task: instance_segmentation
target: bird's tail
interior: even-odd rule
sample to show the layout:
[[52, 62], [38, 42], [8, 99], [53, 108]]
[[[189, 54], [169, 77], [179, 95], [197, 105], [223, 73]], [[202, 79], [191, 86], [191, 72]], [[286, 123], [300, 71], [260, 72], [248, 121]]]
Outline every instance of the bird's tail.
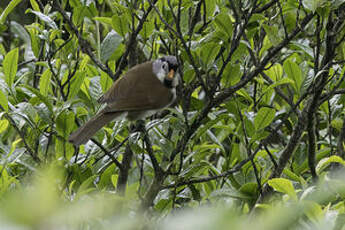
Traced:
[[108, 123], [118, 117], [123, 113], [121, 112], [116, 112], [104, 113], [100, 112], [88, 121], [82, 126], [77, 130], [70, 135], [69, 138], [69, 142], [70, 142], [76, 146], [78, 146], [85, 143], [100, 129]]

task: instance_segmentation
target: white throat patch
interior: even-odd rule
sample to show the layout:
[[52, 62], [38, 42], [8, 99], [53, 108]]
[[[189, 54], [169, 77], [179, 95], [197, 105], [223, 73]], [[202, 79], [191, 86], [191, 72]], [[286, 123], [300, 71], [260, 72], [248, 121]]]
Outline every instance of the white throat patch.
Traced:
[[158, 79], [163, 83], [164, 81], [164, 79], [166, 75], [164, 71], [159, 71], [159, 72], [155, 74]]

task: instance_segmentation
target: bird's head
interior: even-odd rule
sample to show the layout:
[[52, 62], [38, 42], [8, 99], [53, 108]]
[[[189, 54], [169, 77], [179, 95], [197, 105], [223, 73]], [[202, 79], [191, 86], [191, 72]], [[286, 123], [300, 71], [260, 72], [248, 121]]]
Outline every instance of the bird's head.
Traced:
[[174, 88], [177, 86], [178, 82], [178, 75], [177, 71], [178, 65], [177, 58], [174, 56], [165, 56], [163, 57], [158, 59], [153, 62], [153, 72], [157, 77], [166, 87], [170, 88]]

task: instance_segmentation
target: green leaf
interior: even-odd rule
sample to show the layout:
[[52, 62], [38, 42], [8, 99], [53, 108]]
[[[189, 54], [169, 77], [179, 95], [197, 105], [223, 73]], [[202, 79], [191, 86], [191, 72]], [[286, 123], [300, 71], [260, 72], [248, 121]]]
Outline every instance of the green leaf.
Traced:
[[202, 197], [201, 194], [201, 190], [198, 190], [195, 185], [191, 184], [192, 185], [188, 185], [188, 188], [191, 190], [192, 194], [193, 200], [201, 201]]
[[222, 83], [223, 83], [225, 87], [230, 87], [228, 86], [234, 85], [240, 81], [242, 74], [241, 69], [240, 71], [241, 67], [239, 64], [234, 64], [228, 63], [224, 71], [224, 73], [222, 79]]
[[0, 45], [0, 54], [5, 55], [7, 54], [5, 53], [7, 53], [5, 48], [3, 44], [1, 42]]
[[283, 70], [282, 66], [278, 63], [276, 64], [275, 64], [269, 68], [270, 69], [264, 71], [265, 75], [266, 74], [275, 82], [279, 80], [281, 80], [281, 79], [283, 75]]
[[94, 18], [95, 15], [96, 17], [96, 12], [93, 11], [95, 11], [94, 7], [90, 5], [89, 7], [84, 5], [80, 5], [80, 6], [74, 8], [72, 18], [73, 23], [77, 25], [79, 25], [83, 22], [86, 17], [90, 18]]
[[7, 6], [2, 13], [0, 17], [0, 24], [3, 24], [5, 22], [6, 18], [7, 17], [9, 13], [11, 13], [14, 9], [22, 0], [11, 0]]
[[252, 139], [251, 139], [250, 143], [255, 143], [253, 142], [261, 140], [269, 136], [270, 134], [270, 132], [263, 130], [259, 130], [255, 132], [254, 135], [251, 136]]
[[284, 168], [283, 172], [285, 176], [286, 176], [292, 180], [296, 181], [297, 182], [301, 182], [301, 178], [296, 174], [287, 168]]
[[112, 184], [111, 178], [114, 174], [115, 171], [116, 173], [116, 166], [115, 164], [111, 164], [110, 166], [105, 169], [105, 170], [101, 175], [99, 179], [99, 181], [97, 185], [98, 188], [101, 189], [109, 188]]
[[250, 18], [249, 23], [254, 23], [252, 22], [256, 23], [260, 23], [260, 25], [264, 22], [268, 20], [268, 18], [267, 18], [262, 14], [256, 14], [254, 13]]
[[242, 193], [248, 196], [253, 199], [254, 197], [255, 199], [258, 194], [258, 184], [253, 182], [248, 182], [250, 183], [247, 183], [241, 186], [242, 187], [238, 190]]
[[317, 77], [324, 71], [320, 71], [317, 75], [311, 74], [307, 74], [307, 75], [304, 79], [301, 85], [300, 91], [302, 95], [303, 94], [304, 94], [314, 82]]
[[84, 56], [81, 62], [80, 63], [79, 69], [84, 71], [85, 70], [86, 70], [88, 62], [90, 61], [90, 57], [88, 55], [84, 55]]
[[116, 61], [122, 56], [126, 48], [126, 45], [122, 44], [124, 43], [120, 43], [118, 47], [109, 59], [109, 65], [113, 72], [115, 72]]
[[320, 7], [324, 5], [327, 1], [328, 0], [303, 0], [302, 2], [304, 7], [307, 9], [311, 10], [314, 13], [318, 7]]
[[68, 163], [72, 157], [74, 153], [74, 149], [73, 145], [68, 142], [64, 140], [60, 137], [58, 137], [56, 138], [55, 147], [55, 152], [54, 154], [57, 159], [60, 158], [64, 158]]
[[215, 17], [214, 22], [215, 26], [217, 27], [218, 31], [222, 32], [225, 36], [225, 38], [224, 40], [231, 37], [232, 35], [233, 28], [231, 19], [229, 14], [225, 12], [221, 12]]
[[265, 36], [263, 41], [263, 45], [259, 52], [259, 57], [263, 57], [267, 50], [272, 47], [272, 44], [269, 38], [267, 37], [269, 36]]
[[64, 137], [67, 138], [68, 136], [71, 132], [74, 126], [74, 122], [75, 118], [74, 119], [74, 114], [72, 111], [64, 110], [57, 116], [56, 123], [56, 129], [59, 134]]
[[205, 3], [206, 7], [205, 8], [207, 9], [202, 9], [206, 11], [206, 16], [207, 18], [211, 16], [213, 16], [214, 13], [216, 8], [216, 1], [212, 0], [206, 0]]
[[[248, 55], [248, 50], [247, 46], [243, 43], [241, 42], [238, 46], [234, 53], [233, 53], [231, 61], [233, 63], [237, 63], [238, 60], [243, 59]], [[242, 62], [242, 61], [243, 60], [239, 61]]]
[[209, 129], [220, 121], [225, 119], [229, 117], [228, 116], [227, 114], [222, 114], [218, 116], [213, 120], [208, 121], [204, 126], [198, 129], [196, 134], [195, 135], [194, 139], [198, 140], [200, 137], [202, 135]]
[[245, 89], [241, 88], [237, 93], [239, 95], [243, 97], [247, 100], [251, 102], [252, 103], [253, 103], [253, 99], [252, 98], [249, 94]]
[[268, 86], [262, 93], [263, 94], [267, 93], [270, 90], [278, 86], [285, 84], [289, 84], [293, 85], [294, 83], [291, 79], [287, 78], [284, 78]]
[[35, 11], [40, 12], [40, 9], [38, 3], [37, 4], [36, 0], [30, 0], [31, 5], [34, 10]]
[[116, 188], [118, 179], [118, 174], [114, 174], [112, 175], [111, 176], [111, 181], [114, 188]]
[[345, 0], [335, 0], [331, 1], [331, 3], [333, 5], [331, 5], [333, 9], [337, 9], [339, 7], [344, 3], [345, 3]]
[[71, 6], [71, 7], [75, 8], [81, 6], [81, 1], [79, 0], [70, 0], [69, 3]]
[[342, 119], [338, 117], [334, 119], [331, 121], [331, 127], [334, 128], [339, 132], [341, 132], [341, 130], [343, 126], [343, 119]]
[[129, 30], [129, 25], [127, 19], [126, 21], [126, 17], [122, 16], [114, 15], [112, 18], [112, 26], [115, 31], [120, 35], [123, 37], [125, 37]]
[[17, 48], [16, 48], [12, 50], [5, 56], [3, 63], [3, 67], [5, 76], [6, 83], [11, 87], [13, 83], [17, 72], [18, 56], [19, 49]]
[[316, 172], [319, 173], [323, 171], [329, 164], [334, 163], [338, 163], [343, 165], [344, 166], [345, 166], [345, 162], [341, 157], [334, 155], [333, 156], [324, 158], [320, 160], [316, 167]]
[[28, 9], [27, 12], [35, 14], [38, 18], [47, 24], [50, 28], [55, 29], [57, 30], [58, 28], [55, 22], [48, 16], [40, 12], [32, 10], [33, 9]]
[[[317, 150], [316, 157], [316, 162], [318, 162], [322, 159], [326, 157], [330, 154], [331, 150], [330, 148], [324, 148], [326, 147], [322, 148], [318, 151]], [[306, 158], [303, 162], [303, 163], [296, 165], [295, 173], [300, 174], [301, 174], [309, 170], [308, 161]]]
[[100, 82], [103, 92], [105, 92], [112, 86], [113, 82], [113, 81], [106, 73], [102, 71], [101, 73], [101, 77]]
[[80, 88], [83, 93], [90, 99], [91, 99], [89, 91], [90, 84], [90, 80], [87, 78], [85, 78]]
[[180, 174], [181, 178], [188, 178], [194, 176], [199, 176], [203, 174], [203, 172], [209, 168], [209, 164], [207, 162], [201, 161], [200, 163], [196, 164], [194, 164], [190, 167], [189, 167], [181, 172]]
[[294, 85], [295, 92], [299, 93], [303, 79], [302, 74], [302, 72], [299, 66], [291, 60], [289, 59], [287, 59], [283, 64], [284, 71], [286, 72], [287, 76], [295, 82], [295, 87]]
[[53, 105], [49, 102], [48, 98], [42, 95], [39, 90], [28, 85], [23, 85], [21, 86], [29, 90], [37, 96], [47, 107], [52, 114], [53, 111]]
[[270, 180], [269, 179], [268, 183], [273, 189], [279, 192], [289, 195], [290, 198], [296, 201], [297, 201], [297, 196], [294, 188], [291, 181], [287, 179], [283, 178], [274, 178]]
[[92, 185], [94, 181], [98, 176], [99, 175], [94, 175], [82, 182], [82, 183], [78, 189], [75, 199], [77, 200], [82, 196], [91, 192], [95, 189]]
[[83, 6], [77, 6], [79, 7], [75, 7], [73, 11], [72, 20], [73, 24], [77, 25], [77, 26], [81, 25], [81, 24], [84, 19], [84, 9], [87, 7]]
[[111, 26], [112, 24], [112, 18], [110, 17], [94, 17], [93, 19], [100, 22], [107, 24]]
[[11, 148], [9, 154], [8, 152], [8, 156], [10, 156], [14, 153], [17, 148], [17, 146], [22, 140], [23, 139], [18, 139], [16, 140], [11, 143]]
[[40, 79], [39, 88], [40, 86], [40, 92], [43, 96], [47, 96], [50, 88], [50, 79], [52, 74], [50, 70], [51, 69], [46, 69], [42, 75]]
[[40, 42], [38, 34], [38, 32], [37, 28], [31, 26], [27, 26], [26, 28], [30, 35], [31, 44], [31, 48], [36, 58], [37, 57], [39, 56], [40, 48]]
[[201, 47], [201, 50], [200, 55], [203, 62], [207, 67], [213, 64], [214, 60], [220, 49], [220, 45], [216, 43], [210, 42], [205, 44]]
[[[306, 216], [311, 220], [314, 220], [315, 222], [319, 221], [325, 214], [326, 216], [328, 215], [324, 213], [323, 209], [320, 204], [319, 204], [316, 202], [308, 200], [303, 200], [303, 204], [305, 208], [306, 211], [305, 212]], [[322, 220], [325, 221], [327, 220]]]
[[100, 57], [102, 62], [104, 63], [111, 57], [114, 52], [122, 42], [122, 37], [117, 34], [114, 30], [111, 30], [106, 36], [102, 42], [101, 44], [101, 48]]
[[265, 107], [264, 107], [260, 109], [255, 117], [254, 122], [254, 126], [256, 130], [259, 130], [264, 128], [267, 126], [274, 120], [275, 116], [275, 110], [271, 108]]
[[98, 76], [93, 78], [92, 78], [89, 85], [88, 91], [91, 97], [92, 98], [96, 99], [100, 97], [102, 94], [103, 96], [102, 88], [100, 84], [100, 77]]
[[8, 120], [7, 120], [3, 119], [5, 120], [0, 120], [0, 133], [4, 132], [7, 128], [9, 124]]
[[83, 83], [86, 76], [86, 75], [85, 71], [80, 71], [78, 70], [74, 76], [72, 81], [71, 84], [69, 93], [68, 98], [70, 99], [77, 95], [80, 90], [81, 86]]
[[26, 44], [28, 46], [30, 45], [31, 39], [30, 41], [30, 36], [23, 26], [23, 25], [20, 24], [14, 21], [11, 21], [11, 31], [15, 34], [19, 36]]
[[274, 46], [279, 44], [280, 43], [282, 39], [279, 37], [279, 33], [278, 30], [279, 30], [277, 25], [269, 25], [263, 24], [263, 27], [268, 37], [268, 38], [270, 41]]
[[8, 112], [8, 102], [7, 98], [3, 92], [2, 91], [1, 89], [0, 92], [0, 104], [5, 111]]
[[152, 20], [148, 21], [146, 21], [143, 25], [143, 27], [141, 31], [140, 30], [140, 34], [145, 40], [149, 38], [153, 32], [154, 30], [154, 21]]
[[219, 189], [213, 190], [211, 194], [210, 193], [210, 197], [230, 197], [243, 200], [249, 200], [253, 197], [246, 194], [243, 192], [238, 191], [233, 189], [226, 188], [223, 188]]
[[314, 49], [308, 45], [305, 44], [300, 42], [295, 41], [291, 41], [291, 47], [295, 50], [301, 50], [304, 54], [308, 55], [311, 60], [314, 56]]

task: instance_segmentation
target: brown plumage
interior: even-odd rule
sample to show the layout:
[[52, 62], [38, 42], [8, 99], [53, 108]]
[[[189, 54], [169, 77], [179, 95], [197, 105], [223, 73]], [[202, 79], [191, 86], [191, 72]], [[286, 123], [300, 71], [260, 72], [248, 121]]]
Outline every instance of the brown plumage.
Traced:
[[[114, 82], [111, 88], [99, 99], [99, 103], [106, 103], [107, 105], [92, 118], [77, 130], [70, 135], [69, 140], [72, 143], [77, 146], [85, 143], [100, 129], [108, 123], [124, 114], [128, 120], [137, 120], [153, 114], [158, 110], [168, 106], [172, 103], [175, 98], [175, 87], [167, 87], [165, 84], [166, 81], [173, 81], [165, 76], [164, 81], [157, 76], [157, 70], [153, 68], [153, 61], [149, 61], [138, 65], [132, 68], [121, 78]], [[173, 59], [167, 61], [162, 58], [157, 60], [159, 68], [160, 62], [169, 64], [169, 71], [173, 73], [177, 66], [176, 58], [171, 56], [166, 56]]]
[[[152, 67], [152, 61], [140, 64], [134, 67], [129, 71], [121, 78], [113, 84], [113, 85], [99, 100], [100, 103], [107, 103], [105, 110], [106, 112], [121, 111], [144, 110], [158, 109], [163, 107], [170, 102], [173, 96], [169, 88], [163, 86], [159, 79], [153, 74]], [[165, 95], [166, 97], [162, 98], [156, 95]]]

